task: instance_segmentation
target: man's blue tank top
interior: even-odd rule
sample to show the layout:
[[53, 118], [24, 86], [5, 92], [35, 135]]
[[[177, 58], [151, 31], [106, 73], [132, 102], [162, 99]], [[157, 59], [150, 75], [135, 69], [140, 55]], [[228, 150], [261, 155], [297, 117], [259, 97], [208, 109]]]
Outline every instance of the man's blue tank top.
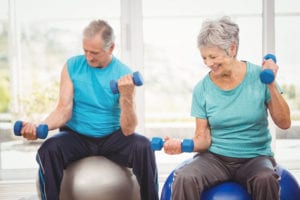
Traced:
[[131, 69], [125, 65], [114, 56], [108, 66], [104, 68], [97, 68], [89, 66], [89, 65], [84, 55], [80, 55], [68, 59], [67, 66], [68, 72], [74, 87], [73, 107], [72, 116], [66, 125], [73, 130], [81, 134], [94, 137], [103, 137], [112, 133], [120, 128], [120, 117], [119, 94], [113, 94], [110, 88], [110, 80], [117, 80], [124, 75], [132, 73]]

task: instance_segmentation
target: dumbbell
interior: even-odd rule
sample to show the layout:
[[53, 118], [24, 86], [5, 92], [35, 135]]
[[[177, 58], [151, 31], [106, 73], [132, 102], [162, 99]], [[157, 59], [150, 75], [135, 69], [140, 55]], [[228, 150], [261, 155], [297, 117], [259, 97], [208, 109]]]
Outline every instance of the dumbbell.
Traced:
[[[274, 78], [274, 74], [272, 70], [270, 69], [265, 69], [263, 70], [262, 70], [260, 74], [260, 78], [261, 82], [265, 84], [269, 84], [273, 82], [275, 77]], [[264, 56], [264, 60], [272, 59], [276, 64], [277, 60], [276, 62], [276, 56], [272, 54], [268, 54]]]
[[[46, 124], [43, 124], [39, 125], [36, 129], [36, 133], [38, 138], [43, 139], [45, 139], [47, 137], [48, 133], [48, 125]], [[14, 125], [14, 134], [17, 136], [21, 136], [21, 131], [23, 124], [23, 122], [21, 121], [16, 121]]]
[[[132, 74], [133, 81], [136, 86], [140, 86], [143, 85], [143, 78], [140, 72], [137, 71]], [[119, 93], [118, 86], [118, 82], [115, 80], [111, 80], [110, 83], [110, 87], [113, 93], [115, 94]]]
[[[182, 152], [193, 152], [194, 148], [194, 143], [192, 139], [185, 139], [181, 142], [181, 146]], [[153, 137], [151, 141], [151, 146], [154, 151], [157, 151], [161, 150], [164, 144], [164, 140], [162, 138], [158, 137]]]

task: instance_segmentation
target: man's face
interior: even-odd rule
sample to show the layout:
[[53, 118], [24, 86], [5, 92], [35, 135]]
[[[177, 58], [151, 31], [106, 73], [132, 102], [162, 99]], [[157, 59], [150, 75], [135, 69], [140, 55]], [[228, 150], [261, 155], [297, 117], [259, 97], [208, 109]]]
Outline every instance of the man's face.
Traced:
[[112, 48], [106, 51], [103, 48], [103, 41], [100, 35], [101, 34], [97, 35], [92, 38], [84, 38], [83, 41], [83, 49], [87, 60], [89, 65], [93, 67], [105, 67], [109, 64], [111, 57], [112, 52]]

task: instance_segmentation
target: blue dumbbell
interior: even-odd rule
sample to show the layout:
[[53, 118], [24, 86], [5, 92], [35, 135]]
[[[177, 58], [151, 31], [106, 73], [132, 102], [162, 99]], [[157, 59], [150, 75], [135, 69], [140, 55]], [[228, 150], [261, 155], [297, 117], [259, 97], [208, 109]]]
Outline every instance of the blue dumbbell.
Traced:
[[[184, 139], [181, 144], [182, 153], [183, 152], [193, 152], [194, 148], [194, 143], [192, 139]], [[158, 151], [161, 150], [164, 144], [164, 140], [162, 138], [158, 137], [153, 137], [151, 141], [151, 146], [154, 151]]]
[[[37, 137], [41, 139], [45, 139], [47, 137], [48, 133], [48, 125], [44, 124], [39, 125], [36, 129]], [[17, 136], [21, 136], [21, 131], [23, 124], [23, 122], [21, 121], [16, 121], [14, 125], [14, 134]]]
[[[275, 77], [274, 78], [274, 74], [272, 70], [270, 69], [267, 69], [263, 70], [260, 74], [260, 78], [262, 83], [267, 84], [269, 84], [273, 82]], [[276, 62], [276, 56], [272, 54], [268, 54], [264, 56], [264, 60], [272, 59], [276, 64], [277, 60]]]
[[[137, 72], [134, 72], [132, 76], [134, 84], [137, 86], [139, 86], [143, 85], [143, 78], [140, 72], [136, 71]], [[118, 86], [118, 84], [116, 80], [111, 80], [110, 83], [110, 87], [113, 93], [115, 94], [119, 93]]]

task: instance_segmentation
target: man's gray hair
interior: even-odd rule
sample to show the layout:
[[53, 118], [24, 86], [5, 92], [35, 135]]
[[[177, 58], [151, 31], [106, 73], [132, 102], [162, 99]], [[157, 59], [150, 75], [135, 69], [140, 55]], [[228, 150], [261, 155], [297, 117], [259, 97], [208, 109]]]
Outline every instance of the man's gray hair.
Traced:
[[92, 38], [96, 35], [100, 33], [104, 42], [103, 50], [108, 51], [109, 49], [113, 44], [115, 40], [115, 37], [114, 32], [112, 28], [106, 21], [102, 20], [92, 20], [89, 25], [84, 29], [83, 33], [83, 37], [88, 39]]

